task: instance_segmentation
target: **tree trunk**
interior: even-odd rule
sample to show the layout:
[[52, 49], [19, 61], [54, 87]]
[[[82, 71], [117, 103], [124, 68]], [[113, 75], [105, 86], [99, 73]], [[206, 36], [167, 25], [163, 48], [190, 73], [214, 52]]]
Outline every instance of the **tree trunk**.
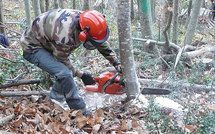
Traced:
[[192, 7], [192, 2], [193, 4], [192, 0], [189, 1], [188, 12], [185, 26], [186, 29], [188, 25], [190, 20], [190, 15]]
[[83, 7], [82, 11], [83, 9], [83, 11], [91, 9], [90, 8], [90, 0], [84, 0]]
[[31, 23], [31, 15], [30, 2], [29, 0], [24, 0], [25, 6], [25, 8], [26, 20], [28, 27]]
[[154, 22], [155, 18], [155, 0], [151, 0], [151, 6], [152, 18], [152, 22]]
[[59, 8], [59, 4], [58, 0], [54, 0], [54, 8], [57, 9]]
[[41, 13], [44, 13], [46, 10], [45, 4], [45, 0], [40, 0], [40, 5]]
[[138, 7], [138, 11], [137, 20], [140, 20], [141, 12], [140, 0], [137, 0]]
[[45, 8], [47, 12], [49, 9], [49, 0], [45, 0], [45, 6], [47, 8]]
[[[173, 0], [166, 0], [166, 4], [164, 8], [165, 10], [165, 18], [164, 23], [167, 24], [168, 20], [169, 16], [170, 18], [170, 12], [172, 11], [168, 10], [168, 8], [172, 8], [173, 6]], [[170, 34], [171, 36], [171, 30], [170, 29], [172, 28], [169, 28], [167, 32], [168, 34], [168, 38], [171, 39]]]
[[[140, 0], [140, 5], [141, 11], [140, 18], [141, 22], [140, 20], [141, 24], [141, 30], [143, 38], [149, 39], [153, 39], [152, 28], [153, 23], [152, 25], [151, 7], [150, 0]], [[151, 46], [143, 46], [145, 47], [145, 51], [148, 52], [149, 52], [153, 51], [154, 47], [153, 45]]]
[[125, 88], [128, 99], [128, 100], [132, 99], [133, 96], [139, 93], [140, 93], [140, 89], [136, 72], [135, 67], [133, 53], [133, 48], [131, 36], [131, 29], [130, 10], [130, 2], [127, 0], [122, 0], [118, 1], [118, 18], [117, 16], [118, 32], [120, 53], [120, 60], [122, 65], [122, 69], [123, 75], [125, 79]]
[[76, 0], [73, 0], [73, 9], [76, 9]]
[[35, 16], [33, 17], [36, 17], [40, 15], [41, 14], [40, 5], [40, 0], [33, 0], [33, 6], [34, 14]]
[[135, 19], [134, 18], [134, 2], [135, 1], [131, 0], [131, 20]]
[[[0, 0], [0, 22], [4, 24], [4, 20], [3, 9], [3, 4], [2, 0]], [[0, 27], [0, 33], [5, 34], [5, 32], [4, 27]]]
[[178, 42], [178, 16], [179, 12], [178, 14], [179, 10], [179, 0], [174, 0], [174, 7], [173, 5], [174, 9], [173, 7], [174, 11], [173, 14], [174, 12], [173, 21], [173, 33], [172, 42], [176, 44], [177, 46]]
[[195, 31], [198, 20], [199, 12], [200, 14], [200, 9], [202, 5], [202, 1], [204, 0], [195, 0], [193, 4], [193, 8], [191, 14], [190, 23], [189, 21], [188, 27], [186, 32], [184, 41], [186, 45], [187, 43], [189, 46], [192, 42], [192, 41]]
[[59, 6], [62, 10], [64, 8], [64, 4], [63, 1], [65, 0], [58, 0], [59, 4]]

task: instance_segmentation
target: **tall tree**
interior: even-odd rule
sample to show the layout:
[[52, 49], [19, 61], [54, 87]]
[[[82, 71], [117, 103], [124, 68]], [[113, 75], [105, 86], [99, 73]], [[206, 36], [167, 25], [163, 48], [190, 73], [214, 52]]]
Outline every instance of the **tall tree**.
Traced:
[[134, 18], [134, 0], [131, 0], [131, 20], [135, 19]]
[[45, 6], [47, 8], [45, 8], [47, 12], [49, 9], [49, 0], [45, 0]]
[[[140, 14], [141, 30], [143, 38], [148, 39], [153, 39], [152, 27], [153, 27], [152, 21], [151, 8], [150, 0], [139, 0], [140, 4], [141, 12]], [[154, 46], [152, 45], [150, 46], [146, 46], [146, 51], [148, 51], [148, 52], [153, 50]]]
[[40, 5], [41, 13], [44, 13], [46, 11], [45, 0], [40, 0]]
[[174, 12], [173, 21], [173, 33], [172, 42], [176, 44], [178, 44], [178, 16], [179, 12], [178, 14], [179, 10], [179, 0], [174, 0], [173, 6], [174, 4], [173, 8], [174, 6], [173, 10], [174, 8], [173, 14]]
[[[173, 12], [167, 8], [173, 8], [173, 0], [166, 0], [165, 3], [164, 12], [165, 10], [165, 18], [164, 23], [167, 24], [168, 24], [168, 21], [170, 16], [170, 12]], [[167, 32], [168, 34], [169, 40], [171, 37], [170, 38], [171, 32], [170, 27]]]
[[40, 5], [40, 0], [33, 0], [33, 8], [35, 17], [39, 16], [41, 14]]
[[[0, 22], [3, 23], [4, 23], [4, 19], [3, 10], [3, 5], [2, 0], [0, 0]], [[0, 33], [6, 34], [5, 33], [5, 31], [3, 27], [0, 27]], [[1, 24], [0, 23], [0, 25], [1, 25]]]
[[73, 9], [76, 9], [76, 0], [73, 0]]
[[125, 79], [125, 87], [128, 100], [132, 99], [132, 97], [140, 92], [140, 89], [137, 76], [134, 62], [133, 49], [131, 34], [131, 27], [130, 8], [130, 1], [126, 0], [119, 0], [118, 3], [118, 15], [117, 19], [118, 29], [119, 45], [120, 51], [120, 59], [122, 66], [123, 75]]
[[25, 6], [25, 8], [26, 20], [28, 27], [31, 23], [31, 15], [30, 2], [29, 0], [24, 0]]
[[189, 0], [189, 3], [187, 17], [185, 27], [186, 29], [188, 25], [189, 24], [191, 11], [192, 7], [193, 0]]
[[65, 0], [58, 0], [59, 4], [59, 6], [62, 10], [64, 7], [64, 2], [63, 1]]
[[195, 31], [198, 20], [198, 18], [200, 11], [201, 5], [202, 7], [203, 0], [195, 0], [193, 4], [193, 8], [191, 12], [191, 16], [188, 26], [185, 36], [185, 41], [184, 39], [185, 44], [189, 44], [189, 46], [192, 42], [192, 41]]
[[58, 0], [54, 0], [54, 8], [57, 9], [59, 8], [59, 4]]
[[90, 0], [84, 0], [82, 11], [83, 9], [83, 11], [91, 9], [90, 8]]

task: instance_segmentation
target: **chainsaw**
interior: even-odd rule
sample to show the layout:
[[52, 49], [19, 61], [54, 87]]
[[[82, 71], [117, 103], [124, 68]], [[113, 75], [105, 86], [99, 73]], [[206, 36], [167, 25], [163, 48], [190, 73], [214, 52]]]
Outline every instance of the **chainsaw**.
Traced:
[[[109, 72], [102, 72], [98, 77], [94, 78], [96, 82], [96, 84], [94, 85], [87, 85], [85, 86], [85, 90], [95, 92], [109, 94], [116, 95], [120, 95], [126, 92], [122, 89], [124, 89], [125, 85], [123, 81], [123, 77], [122, 74]], [[152, 88], [144, 87], [146, 88], [142, 88], [141, 91], [142, 94], [157, 95], [166, 95], [171, 93], [171, 91], [167, 89], [159, 88]]]

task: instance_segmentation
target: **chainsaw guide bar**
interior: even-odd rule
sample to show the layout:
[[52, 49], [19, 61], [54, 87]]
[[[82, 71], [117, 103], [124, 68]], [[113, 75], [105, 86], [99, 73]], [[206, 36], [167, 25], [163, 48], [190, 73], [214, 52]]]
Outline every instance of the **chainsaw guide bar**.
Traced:
[[[99, 76], [95, 78], [95, 80], [97, 84], [95, 85], [87, 85], [85, 86], [85, 90], [95, 92], [109, 94], [116, 95], [120, 95], [124, 93], [125, 93], [123, 89], [123, 88], [125, 85], [123, 81], [123, 77], [122, 74], [109, 72], [104, 72], [99, 75]], [[156, 95], [166, 95], [171, 93], [171, 91], [167, 89], [159, 88], [152, 88], [144, 87], [146, 88], [141, 88], [141, 94]]]

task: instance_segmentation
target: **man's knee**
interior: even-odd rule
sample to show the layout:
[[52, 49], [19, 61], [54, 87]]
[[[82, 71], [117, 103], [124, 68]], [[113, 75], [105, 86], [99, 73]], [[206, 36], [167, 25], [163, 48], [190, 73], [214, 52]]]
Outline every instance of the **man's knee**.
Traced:
[[56, 79], [58, 80], [67, 79], [65, 80], [72, 79], [73, 79], [73, 76], [72, 71], [66, 70], [61, 70], [60, 72], [56, 74]]

